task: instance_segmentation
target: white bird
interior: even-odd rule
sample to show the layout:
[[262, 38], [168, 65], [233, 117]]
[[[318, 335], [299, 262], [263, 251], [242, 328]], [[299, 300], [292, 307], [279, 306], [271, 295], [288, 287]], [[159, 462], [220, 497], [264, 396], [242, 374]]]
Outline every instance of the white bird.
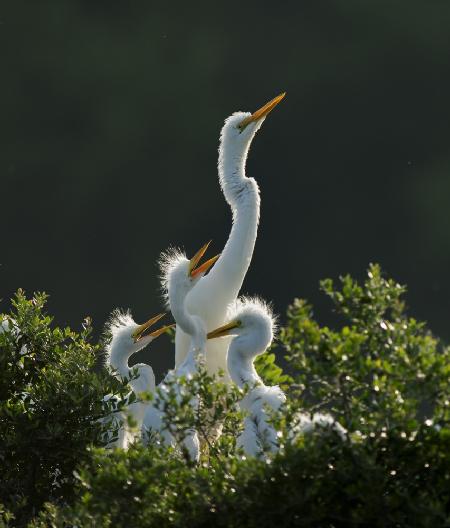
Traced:
[[[246, 112], [237, 112], [227, 118], [221, 132], [218, 167], [220, 184], [225, 197], [232, 210], [233, 223], [229, 238], [221, 255], [213, 270], [192, 290], [187, 299], [187, 311], [201, 317], [209, 330], [225, 323], [227, 306], [236, 300], [251, 261], [257, 234], [260, 209], [259, 187], [254, 179], [246, 177], [245, 171], [246, 159], [253, 139], [268, 113], [285, 97], [284, 93], [269, 102], [253, 114]], [[207, 343], [207, 366], [209, 373], [216, 373], [221, 368], [225, 373], [225, 381], [229, 380], [226, 371], [226, 356], [229, 344], [229, 338]], [[175, 365], [180, 365], [188, 353], [190, 338], [181, 327], [177, 327]]]
[[234, 336], [229, 347], [227, 364], [229, 373], [233, 382], [240, 388], [250, 387], [249, 391], [240, 403], [240, 407], [247, 415], [244, 420], [244, 429], [237, 439], [237, 447], [242, 447], [247, 456], [260, 457], [266, 450], [274, 452], [278, 450], [277, 434], [274, 428], [270, 423], [270, 410], [277, 411], [286, 400], [285, 393], [277, 386], [266, 386], [254, 368], [254, 361], [257, 356], [263, 353], [272, 342], [275, 322], [273, 315], [268, 305], [263, 301], [257, 298], [251, 299], [243, 298], [237, 300], [229, 309], [230, 322], [207, 334], [209, 339], [230, 335]]
[[[106, 326], [106, 333], [112, 336], [110, 341], [106, 348], [107, 365], [112, 374], [121, 379], [127, 379], [132, 390], [126, 397], [130, 397], [132, 391], [138, 399], [139, 394], [146, 391], [151, 392], [155, 390], [155, 377], [152, 369], [149, 365], [141, 363], [130, 367], [128, 363], [131, 356], [144, 348], [173, 325], [164, 326], [147, 334], [148, 329], [158, 322], [165, 314], [160, 314], [150, 319], [142, 325], [138, 325], [133, 319], [130, 312], [123, 312], [115, 310]], [[113, 420], [113, 427], [118, 429], [118, 440], [108, 442], [108, 447], [121, 447], [126, 449], [131, 441], [137, 436], [128, 426], [127, 416], [131, 416], [137, 424], [137, 434], [139, 435], [146, 408], [148, 404], [139, 400], [130, 404], [122, 411], [115, 413]], [[116, 396], [108, 395], [104, 397], [105, 402], [113, 399], [116, 405], [119, 403]], [[133, 380], [133, 372], [138, 374]]]
[[[161, 259], [163, 278], [163, 284], [166, 290], [169, 307], [176, 322], [177, 328], [181, 328], [190, 339], [189, 350], [183, 361], [173, 370], [168, 373], [159, 387], [164, 399], [164, 393], [169, 392], [171, 385], [176, 388], [179, 402], [183, 396], [182, 389], [177, 385], [177, 381], [181, 376], [188, 380], [192, 378], [198, 370], [198, 363], [205, 360], [206, 326], [200, 317], [189, 314], [185, 305], [186, 296], [218, 259], [218, 255], [198, 266], [200, 261], [210, 243], [203, 246], [192, 259], [188, 260], [184, 254], [177, 250], [172, 250], [164, 254]], [[151, 436], [159, 436], [166, 445], [176, 447], [174, 435], [175, 429], [166, 420], [164, 410], [164, 402], [156, 396], [156, 401], [146, 410], [142, 428], [142, 435], [144, 443], [149, 443]], [[198, 461], [200, 454], [200, 445], [197, 432], [189, 429], [186, 433], [183, 443], [191, 460]], [[190, 401], [190, 405], [196, 410], [198, 406], [198, 399], [194, 394]]]
[[339, 436], [341, 440], [345, 440], [347, 437], [347, 431], [333, 416], [328, 413], [317, 413], [309, 414], [302, 412], [294, 415], [293, 423], [289, 432], [289, 437], [293, 439], [306, 434], [310, 434], [317, 431], [330, 430], [334, 431]]
[[9, 320], [5, 318], [6, 319], [2, 319], [0, 323], [0, 333], [7, 332], [11, 331], [10, 330], [10, 325]]
[[[16, 341], [21, 337], [21, 333], [19, 327], [18, 329], [17, 323], [14, 318], [8, 317], [4, 317], [0, 322], [0, 333], [8, 333], [13, 336]], [[28, 348], [25, 344], [21, 346], [20, 355], [22, 356], [28, 354]]]

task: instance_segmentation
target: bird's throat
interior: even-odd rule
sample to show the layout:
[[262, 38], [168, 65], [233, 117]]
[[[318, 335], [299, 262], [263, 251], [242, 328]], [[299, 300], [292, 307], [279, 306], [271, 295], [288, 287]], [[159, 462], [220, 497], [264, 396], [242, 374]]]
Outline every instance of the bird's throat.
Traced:
[[262, 381], [255, 370], [253, 362], [253, 358], [249, 358], [235, 350], [230, 349], [228, 357], [228, 368], [231, 379], [238, 387], [243, 388], [246, 384], [251, 386], [257, 383], [261, 383]]

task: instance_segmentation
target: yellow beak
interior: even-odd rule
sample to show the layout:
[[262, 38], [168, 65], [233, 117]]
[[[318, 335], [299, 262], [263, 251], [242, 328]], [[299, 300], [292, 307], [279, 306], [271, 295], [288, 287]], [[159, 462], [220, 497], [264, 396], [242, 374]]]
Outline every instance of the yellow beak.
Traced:
[[[152, 326], [157, 323], [160, 319], [166, 315], [165, 313], [162, 313], [150, 319], [145, 323], [141, 325], [133, 332], [132, 337], [135, 342], [139, 341], [143, 336], [145, 331]], [[169, 328], [170, 328], [176, 325], [170, 325], [164, 326], [146, 335], [155, 338], [162, 334]]]
[[207, 261], [202, 264], [198, 267], [197, 266], [204, 255], [209, 246], [211, 241], [207, 242], [194, 256], [190, 261], [189, 268], [189, 273], [191, 277], [194, 277], [201, 273], [201, 274], [205, 274], [213, 265], [219, 258], [220, 254], [215, 256], [211, 258]]
[[208, 339], [212, 339], [229, 335], [233, 332], [230, 331], [241, 326], [241, 321], [237, 320], [228, 323], [208, 333], [207, 336]]
[[250, 116], [247, 117], [238, 125], [241, 130], [244, 130], [247, 125], [260, 119], [267, 116], [278, 104], [286, 95], [286, 91], [273, 99], [267, 103], [262, 107], [255, 112]]

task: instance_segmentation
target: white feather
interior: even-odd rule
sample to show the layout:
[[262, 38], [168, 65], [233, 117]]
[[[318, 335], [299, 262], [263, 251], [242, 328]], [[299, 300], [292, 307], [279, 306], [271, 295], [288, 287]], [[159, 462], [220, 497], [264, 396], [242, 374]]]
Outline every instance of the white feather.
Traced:
[[[232, 211], [232, 228], [227, 242], [218, 261], [205, 279], [192, 290], [187, 299], [187, 308], [190, 313], [200, 316], [204, 321], [209, 331], [225, 323], [227, 314], [225, 308], [237, 298], [251, 261], [257, 234], [260, 210], [259, 188], [255, 180], [246, 176], [245, 171], [247, 157], [253, 138], [263, 122], [264, 118], [252, 122], [242, 130], [239, 126], [243, 119], [248, 117], [251, 113], [237, 112], [227, 118], [221, 132], [220, 139], [218, 168], [220, 187]], [[206, 354], [208, 371], [212, 374], [217, 374], [219, 368], [225, 372], [225, 381], [230, 380], [226, 371], [227, 363], [226, 359], [230, 339], [208, 341]], [[176, 338], [176, 365], [181, 364], [187, 354], [189, 346], [189, 339], [181, 329], [177, 329]]]
[[[143, 419], [149, 403], [139, 400], [140, 394], [147, 391], [152, 393], [155, 388], [155, 378], [152, 368], [146, 364], [137, 364], [130, 368], [128, 362], [131, 356], [147, 346], [154, 338], [150, 335], [142, 337], [139, 341], [135, 342], [132, 335], [139, 326], [133, 319], [130, 312], [116, 309], [112, 313], [104, 328], [105, 339], [109, 341], [106, 346], [107, 368], [119, 379], [127, 379], [130, 386], [138, 401], [133, 402], [121, 411], [103, 419], [104, 422], [111, 421], [112, 429], [119, 427], [118, 438], [112, 442], [112, 430], [107, 435], [107, 447], [119, 447], [125, 449], [134, 439], [139, 438]], [[130, 428], [128, 424], [128, 415], [136, 422], [136, 428]], [[106, 395], [103, 400], [108, 403], [113, 398], [117, 401], [117, 396]], [[137, 377], [132, 380], [133, 372], [137, 372]], [[127, 398], [132, 394], [128, 393]]]
[[[168, 303], [177, 324], [177, 330], [182, 329], [189, 338], [189, 348], [187, 354], [181, 363], [177, 365], [175, 369], [169, 372], [158, 388], [163, 402], [158, 395], [145, 414], [142, 426], [142, 441], [147, 444], [154, 438], [159, 439], [168, 446], [177, 447], [175, 439], [177, 433], [175, 426], [169, 423], [165, 415], [163, 408], [171, 386], [177, 391], [176, 398], [179, 404], [182, 399], [184, 390], [177, 382], [180, 376], [190, 380], [198, 370], [198, 361], [205, 361], [206, 328], [200, 317], [191, 315], [186, 309], [185, 301], [188, 294], [197, 283], [204, 279], [199, 275], [194, 278], [190, 275], [189, 262], [184, 253], [177, 249], [171, 249], [161, 255], [160, 262], [163, 288], [166, 290]], [[197, 431], [189, 430], [183, 442], [191, 460], [198, 461], [200, 456], [200, 446]], [[198, 406], [198, 398], [193, 394], [189, 403], [195, 411]]]
[[232, 381], [242, 388], [250, 386], [250, 390], [240, 403], [240, 407], [246, 414], [243, 432], [237, 437], [237, 446], [243, 449], [247, 456], [260, 457], [266, 449], [273, 452], [278, 450], [277, 434], [273, 426], [270, 422], [271, 413], [276, 412], [287, 399], [279, 386], [266, 386], [258, 375], [254, 367], [254, 361], [256, 357], [264, 352], [271, 343], [274, 335], [275, 321], [270, 305], [258, 298], [241, 298], [228, 307], [228, 317], [231, 322], [236, 322], [238, 326], [230, 331], [234, 337], [229, 347], [227, 365]]

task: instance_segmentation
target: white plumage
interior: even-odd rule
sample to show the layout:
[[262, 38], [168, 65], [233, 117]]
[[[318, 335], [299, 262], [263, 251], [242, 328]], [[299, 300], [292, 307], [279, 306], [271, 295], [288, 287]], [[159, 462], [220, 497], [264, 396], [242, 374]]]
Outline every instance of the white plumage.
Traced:
[[[225, 323], [227, 306], [236, 300], [251, 261], [257, 234], [260, 208], [259, 188], [255, 180], [246, 176], [245, 171], [246, 160], [253, 138], [267, 115], [285, 95], [283, 93], [253, 114], [242, 112], [235, 113], [226, 120], [221, 132], [220, 140], [218, 169], [220, 184], [224, 195], [232, 210], [233, 223], [229, 238], [217, 263], [209, 275], [191, 291], [187, 298], [186, 305], [189, 312], [202, 318], [209, 330]], [[221, 368], [225, 373], [225, 380], [228, 380], [226, 357], [230, 339], [225, 338], [207, 343], [207, 368], [210, 373], [216, 373]], [[177, 328], [175, 365], [180, 365], [189, 350], [189, 337], [181, 328]]]
[[279, 409], [286, 399], [282, 390], [277, 386], [266, 386], [258, 375], [254, 367], [254, 361], [257, 356], [263, 353], [272, 342], [275, 325], [275, 321], [269, 306], [259, 299], [248, 299], [244, 298], [233, 304], [228, 311], [230, 322], [208, 334], [209, 339], [226, 335], [234, 336], [229, 348], [227, 362], [229, 374], [233, 382], [241, 388], [248, 386], [252, 387], [240, 404], [241, 409], [247, 413], [244, 422], [244, 429], [237, 439], [237, 447], [241, 447], [248, 456], [260, 457], [266, 450], [274, 452], [278, 450], [277, 434], [274, 428], [270, 423], [270, 413]]
[[[131, 356], [144, 348], [159, 335], [164, 332], [167, 327], [163, 327], [157, 331], [144, 335], [145, 331], [162, 317], [162, 314], [151, 319], [143, 325], [138, 325], [133, 319], [130, 312], [123, 312], [115, 310], [106, 326], [106, 332], [111, 338], [106, 348], [107, 360], [107, 365], [110, 371], [120, 379], [127, 379], [131, 389], [127, 397], [133, 392], [138, 399], [141, 392], [153, 392], [155, 388], [155, 377], [152, 369], [149, 365], [140, 363], [130, 368], [128, 362]], [[114, 414], [112, 418], [112, 428], [118, 428], [118, 440], [108, 442], [107, 447], [120, 447], [126, 449], [130, 443], [139, 435], [146, 408], [149, 404], [138, 400], [129, 405], [125, 409]], [[116, 396], [106, 395], [103, 401], [108, 402], [113, 398], [116, 408], [119, 402]], [[136, 429], [128, 427], [128, 416], [131, 416], [136, 423]], [[131, 379], [132, 373], [137, 371], [137, 378]], [[111, 430], [109, 437], [113, 436]]]
[[331, 430], [335, 432], [342, 440], [345, 440], [347, 433], [346, 429], [331, 415], [327, 413], [315, 413], [311, 414], [303, 413], [297, 413], [294, 417], [294, 422], [291, 426], [290, 434], [289, 435], [291, 439], [303, 435], [312, 433], [316, 431]]
[[[198, 267], [196, 267], [207, 248], [207, 244], [189, 261], [180, 250], [170, 250], [161, 257], [162, 280], [169, 306], [177, 325], [177, 330], [181, 328], [189, 338], [189, 346], [188, 353], [180, 364], [173, 370], [168, 373], [159, 387], [162, 397], [156, 396], [155, 400], [146, 412], [142, 428], [142, 435], [144, 443], [148, 443], [152, 437], [159, 437], [167, 445], [176, 447], [174, 426], [166, 422], [164, 411], [164, 400], [169, 391], [171, 386], [175, 389], [178, 402], [184, 397], [183, 388], [176, 382], [182, 377], [189, 381], [198, 370], [198, 363], [205, 360], [206, 326], [200, 317], [191, 314], [186, 310], [185, 301], [188, 294], [198, 282], [204, 280], [202, 277], [218, 258], [214, 257]], [[200, 454], [200, 445], [197, 432], [191, 429], [185, 432], [183, 444], [191, 460], [198, 461]], [[191, 395], [190, 404], [195, 412], [199, 404], [197, 395]]]
[[[21, 334], [18, 327], [16, 322], [13, 318], [9, 317], [4, 317], [0, 322], [0, 333], [10, 333], [16, 340], [20, 338]], [[22, 356], [28, 354], [28, 349], [26, 345], [21, 345], [20, 355]]]

